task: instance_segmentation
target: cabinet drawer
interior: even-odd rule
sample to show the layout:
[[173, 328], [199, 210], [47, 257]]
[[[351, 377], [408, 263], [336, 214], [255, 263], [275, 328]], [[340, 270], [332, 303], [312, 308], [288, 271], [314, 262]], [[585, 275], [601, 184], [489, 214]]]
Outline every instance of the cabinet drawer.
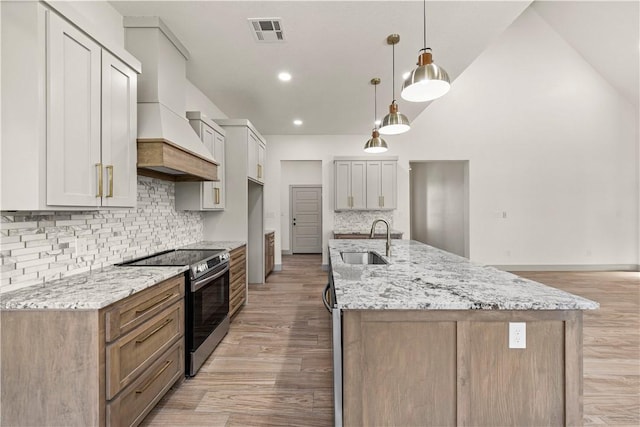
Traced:
[[232, 265], [241, 259], [246, 257], [246, 246], [243, 246], [230, 251], [230, 261]]
[[107, 347], [106, 356], [106, 373], [107, 399], [113, 398], [118, 392], [130, 383], [151, 364], [154, 359], [184, 335], [183, 327], [184, 313], [184, 302], [180, 301], [164, 311], [149, 321], [143, 324]]
[[245, 292], [241, 292], [236, 295], [230, 299], [230, 312], [229, 316], [233, 316], [237, 310], [241, 307], [245, 300]]
[[178, 301], [183, 299], [184, 295], [184, 276], [180, 275], [169, 279], [153, 287], [138, 293], [115, 304], [113, 308], [108, 310], [105, 315], [106, 341], [111, 342], [144, 322]]
[[179, 340], [165, 353], [154, 362], [139, 378], [128, 387], [114, 400], [107, 405], [107, 426], [134, 426], [139, 424], [171, 386], [184, 375], [184, 345], [183, 340]]
[[235, 278], [230, 284], [230, 293], [234, 293], [234, 290], [241, 289], [245, 290], [246, 280], [246, 276], [243, 272], [243, 274]]

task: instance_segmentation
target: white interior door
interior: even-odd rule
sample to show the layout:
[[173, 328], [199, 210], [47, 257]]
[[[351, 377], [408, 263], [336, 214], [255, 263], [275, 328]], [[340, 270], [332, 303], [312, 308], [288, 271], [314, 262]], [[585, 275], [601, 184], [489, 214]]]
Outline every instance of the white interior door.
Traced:
[[319, 186], [291, 186], [291, 196], [292, 222], [291, 226], [292, 246], [292, 253], [322, 253], [322, 188]]

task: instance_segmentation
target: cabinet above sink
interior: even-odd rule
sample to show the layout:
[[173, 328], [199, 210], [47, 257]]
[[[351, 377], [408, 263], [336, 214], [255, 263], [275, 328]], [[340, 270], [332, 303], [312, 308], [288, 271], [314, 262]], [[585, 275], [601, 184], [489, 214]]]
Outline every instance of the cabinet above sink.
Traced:
[[371, 158], [343, 157], [334, 159], [334, 166], [335, 198], [334, 211], [355, 210], [392, 210], [397, 208], [397, 157]]

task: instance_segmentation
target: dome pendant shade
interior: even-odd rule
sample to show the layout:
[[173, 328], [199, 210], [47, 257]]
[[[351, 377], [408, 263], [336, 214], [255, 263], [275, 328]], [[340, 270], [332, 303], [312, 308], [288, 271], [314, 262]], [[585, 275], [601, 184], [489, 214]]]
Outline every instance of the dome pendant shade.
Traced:
[[406, 132], [410, 130], [410, 126], [409, 121], [405, 115], [398, 112], [398, 106], [395, 99], [389, 107], [389, 114], [385, 116], [379, 129], [379, 133], [387, 135], [391, 135], [400, 134]]
[[374, 129], [372, 133], [372, 137], [365, 143], [364, 151], [368, 153], [381, 153], [386, 152], [388, 148], [385, 140], [380, 137], [378, 130]]
[[426, 52], [421, 53], [418, 59], [418, 67], [413, 70], [404, 82], [401, 97], [406, 100], [412, 102], [423, 102], [432, 100], [441, 97], [449, 91], [450, 87], [450, 80], [446, 71], [432, 62], [432, 54], [428, 48]]

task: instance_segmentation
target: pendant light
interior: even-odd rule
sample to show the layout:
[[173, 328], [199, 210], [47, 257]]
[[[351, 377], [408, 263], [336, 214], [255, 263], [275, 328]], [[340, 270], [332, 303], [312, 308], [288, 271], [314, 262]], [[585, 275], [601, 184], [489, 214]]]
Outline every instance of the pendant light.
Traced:
[[401, 37], [397, 34], [392, 34], [387, 37], [387, 43], [392, 45], [392, 90], [393, 100], [389, 107], [389, 113], [384, 118], [381, 126], [379, 130], [380, 134], [391, 135], [400, 134], [406, 132], [410, 129], [409, 121], [405, 115], [398, 112], [398, 105], [395, 98], [395, 46], [399, 41]]
[[374, 88], [374, 127], [371, 138], [367, 141], [364, 147], [364, 151], [368, 153], [381, 153], [386, 152], [388, 148], [385, 140], [380, 137], [375, 121], [377, 120], [377, 85], [382, 81], [378, 78], [374, 78], [370, 81]]
[[432, 58], [431, 48], [427, 47], [426, 38], [426, 0], [423, 0], [423, 48], [418, 58], [418, 67], [411, 71], [410, 75], [405, 79], [401, 96], [404, 99], [411, 102], [423, 102], [432, 100], [441, 97], [450, 90], [450, 80], [448, 74], [444, 69], [433, 63]]

